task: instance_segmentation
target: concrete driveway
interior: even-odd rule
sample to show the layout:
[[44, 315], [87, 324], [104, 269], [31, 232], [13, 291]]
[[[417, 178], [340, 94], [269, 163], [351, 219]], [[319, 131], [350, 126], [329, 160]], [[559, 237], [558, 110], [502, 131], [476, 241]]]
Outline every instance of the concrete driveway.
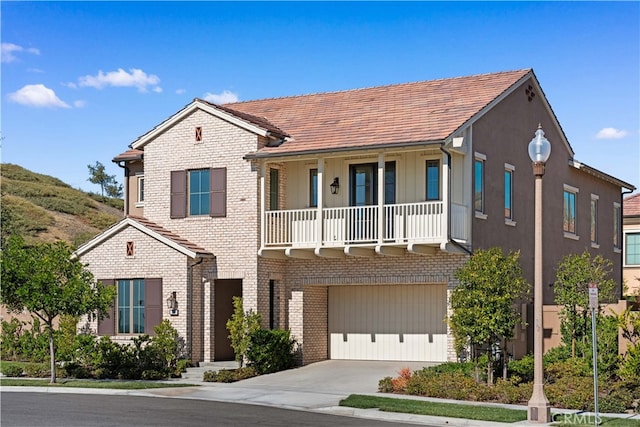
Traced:
[[298, 390], [308, 392], [345, 394], [358, 393], [376, 393], [378, 389], [378, 381], [387, 376], [396, 377], [401, 369], [407, 367], [412, 370], [418, 370], [424, 367], [438, 364], [426, 362], [378, 361], [328, 360], [297, 368], [257, 377], [242, 381], [242, 385], [248, 387], [258, 387], [262, 389], [272, 389], [293, 391]]

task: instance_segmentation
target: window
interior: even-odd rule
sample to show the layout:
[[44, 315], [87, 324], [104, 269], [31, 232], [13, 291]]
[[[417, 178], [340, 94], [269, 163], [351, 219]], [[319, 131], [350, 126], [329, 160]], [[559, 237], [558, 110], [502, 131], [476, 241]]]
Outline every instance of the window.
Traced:
[[318, 169], [310, 169], [309, 174], [309, 207], [317, 207], [318, 203]]
[[104, 318], [98, 321], [98, 335], [104, 335], [111, 336], [119, 334], [154, 334], [154, 329], [162, 320], [162, 279], [158, 278], [136, 279], [103, 279], [97, 280], [106, 286], [116, 285], [117, 295], [113, 304], [105, 314]]
[[193, 216], [204, 215], [208, 215], [210, 211], [210, 170], [207, 169], [189, 171], [189, 215]]
[[144, 202], [144, 175], [138, 175], [137, 178], [137, 203], [139, 203], [140, 204]]
[[226, 168], [212, 168], [186, 171], [172, 171], [170, 185], [170, 217], [174, 219], [187, 217], [187, 211], [190, 216], [201, 216], [208, 215], [212, 217], [226, 217]]
[[625, 233], [625, 265], [630, 266], [640, 266], [640, 232], [634, 232], [630, 233]]
[[396, 161], [390, 161], [385, 163], [384, 178], [384, 185], [385, 189], [384, 194], [384, 204], [396, 204]]
[[474, 168], [474, 207], [476, 212], [477, 216], [483, 217], [485, 212], [485, 205], [484, 182], [484, 172], [485, 166], [486, 156], [479, 153], [475, 153]]
[[279, 206], [279, 169], [270, 169], [269, 175], [270, 179], [269, 190], [269, 196], [270, 203], [269, 201], [270, 210], [273, 211], [278, 210]]
[[513, 221], [513, 184], [514, 166], [509, 164], [505, 164], [504, 179], [504, 214], [505, 220], [509, 221]]
[[598, 240], [597, 224], [598, 214], [598, 204], [599, 196], [592, 194], [591, 197], [591, 202], [590, 209], [591, 213], [590, 218], [591, 218], [590, 231], [590, 240], [592, 244], [597, 246]]
[[440, 200], [440, 160], [426, 160], [426, 201]]
[[117, 334], [140, 334], [145, 333], [145, 326], [144, 312], [145, 304], [144, 279], [134, 279], [132, 280], [117, 280], [117, 300], [118, 304], [117, 309], [117, 323], [118, 327]]
[[576, 202], [578, 190], [576, 188], [566, 185], [564, 186], [563, 207], [563, 228], [564, 232], [569, 234], [576, 235]]
[[613, 242], [614, 250], [618, 251], [621, 249], [620, 242], [620, 223], [621, 205], [614, 202], [613, 211]]

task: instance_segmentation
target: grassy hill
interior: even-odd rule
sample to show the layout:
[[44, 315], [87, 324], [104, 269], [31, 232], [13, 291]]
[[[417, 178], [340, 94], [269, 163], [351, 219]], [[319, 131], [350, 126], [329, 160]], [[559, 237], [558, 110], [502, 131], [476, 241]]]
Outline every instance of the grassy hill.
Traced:
[[63, 240], [77, 246], [87, 241], [123, 217], [123, 201], [119, 199], [104, 199], [99, 195], [88, 193], [75, 189], [56, 178], [32, 172], [14, 164], [2, 163], [0, 167], [1, 184], [2, 238], [18, 233], [22, 234], [27, 242], [49, 242]]

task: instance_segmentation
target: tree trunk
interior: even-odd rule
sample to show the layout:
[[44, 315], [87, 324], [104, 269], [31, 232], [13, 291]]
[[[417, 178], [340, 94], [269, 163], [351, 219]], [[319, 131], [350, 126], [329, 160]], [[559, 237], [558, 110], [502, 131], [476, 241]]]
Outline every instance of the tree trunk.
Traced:
[[493, 371], [494, 371], [493, 367], [494, 361], [492, 353], [491, 346], [490, 348], [487, 354], [488, 354], [487, 365], [487, 384], [489, 385], [493, 385], [494, 381], [493, 380]]
[[503, 349], [502, 354], [503, 374], [503, 380], [507, 380], [508, 373], [507, 370], [508, 366], [507, 365], [508, 361], [507, 354], [507, 343], [506, 339], [502, 339]]
[[51, 377], [50, 382], [51, 384], [56, 383], [56, 372], [55, 365], [56, 367], [55, 358], [54, 335], [53, 327], [52, 326], [52, 322], [49, 322], [48, 326], [49, 334], [50, 361]]

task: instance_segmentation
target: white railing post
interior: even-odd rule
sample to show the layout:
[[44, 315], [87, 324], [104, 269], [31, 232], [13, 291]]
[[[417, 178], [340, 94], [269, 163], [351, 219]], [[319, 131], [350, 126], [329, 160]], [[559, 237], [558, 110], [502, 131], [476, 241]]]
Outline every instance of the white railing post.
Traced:
[[265, 209], [266, 205], [265, 198], [266, 179], [265, 178], [265, 169], [264, 165], [261, 161], [259, 166], [260, 188], [260, 210], [261, 244], [261, 248], [264, 248], [266, 245], [266, 213]]
[[442, 155], [442, 170], [442, 217], [444, 228], [443, 226], [444, 235], [440, 236], [444, 239], [447, 238], [450, 234], [449, 212], [451, 200], [449, 189], [449, 156], [443, 152]]
[[324, 188], [325, 188], [324, 181], [324, 159], [320, 158], [319, 157], [317, 167], [317, 204], [316, 227], [316, 246], [320, 248], [323, 244], [323, 226]]
[[384, 176], [385, 172], [384, 169], [385, 163], [384, 158], [384, 154], [380, 153], [378, 156], [378, 177], [377, 175], [378, 183], [378, 196], [377, 218], [378, 222], [377, 227], [377, 238], [378, 244], [382, 244], [384, 240], [385, 219], [384, 204], [384, 195], [385, 185]]

